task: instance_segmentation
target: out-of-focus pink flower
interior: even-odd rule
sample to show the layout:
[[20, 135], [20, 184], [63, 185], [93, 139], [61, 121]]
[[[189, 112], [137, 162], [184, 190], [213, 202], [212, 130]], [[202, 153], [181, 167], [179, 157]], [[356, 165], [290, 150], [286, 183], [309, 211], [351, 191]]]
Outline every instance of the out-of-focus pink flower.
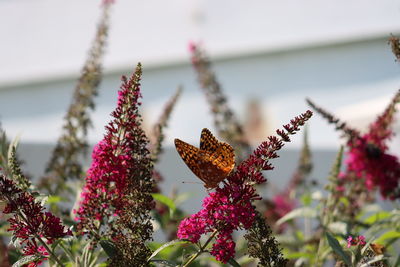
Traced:
[[102, 5], [108, 5], [113, 4], [117, 1], [115, 0], [102, 0]]
[[392, 126], [394, 119], [394, 115], [396, 111], [396, 105], [400, 99], [400, 91], [398, 91], [393, 98], [389, 105], [381, 115], [369, 126], [369, 130], [366, 134], [354, 136], [348, 143], [349, 150], [348, 153], [347, 165], [348, 171], [356, 173], [357, 176], [365, 179], [366, 187], [370, 190], [379, 188], [381, 195], [385, 198], [395, 199], [400, 198], [400, 190], [399, 186], [400, 178], [400, 163], [397, 157], [388, 153], [388, 148], [387, 143], [393, 135]]
[[273, 202], [275, 205], [275, 209], [281, 218], [282, 217], [294, 209], [295, 205], [294, 201], [290, 199], [289, 199], [288, 195], [280, 194], [273, 196]]
[[[387, 147], [385, 143], [386, 140], [381, 138], [381, 136], [377, 136], [375, 132], [372, 131], [356, 139], [348, 144], [349, 148], [347, 162], [347, 171], [354, 172], [359, 177], [365, 177], [365, 181], [366, 187], [370, 190], [377, 188], [379, 188], [381, 195], [386, 198], [388, 197], [392, 199], [400, 197], [399, 192], [394, 189], [398, 188], [400, 177], [400, 164], [397, 157], [388, 153], [387, 152]], [[384, 135], [384, 137], [388, 137], [390, 135]]]
[[317, 106], [312, 101], [307, 100], [310, 105], [331, 123], [335, 124], [337, 130], [341, 130], [347, 138], [347, 145], [348, 149], [346, 162], [347, 168], [340, 183], [345, 184], [348, 180], [354, 182], [353, 178], [359, 178], [365, 183], [365, 187], [369, 190], [379, 189], [381, 195], [385, 198], [396, 199], [400, 198], [400, 163], [397, 157], [389, 153], [387, 143], [393, 135], [392, 129], [397, 105], [400, 101], [400, 90], [398, 90], [385, 110], [374, 122], [370, 124], [368, 132], [363, 135], [358, 131], [347, 126], [347, 124], [341, 121], [323, 109]]
[[266, 206], [266, 211], [265, 209], [264, 215], [266, 219], [269, 224], [274, 225], [274, 230], [279, 233], [283, 232], [286, 228], [288, 224], [284, 223], [279, 225], [275, 225], [277, 221], [295, 208], [297, 203], [296, 203], [295, 199], [291, 199], [286, 189], [276, 195], [270, 200], [265, 200], [264, 202]]
[[355, 237], [349, 236], [347, 239], [347, 247], [350, 248], [352, 246], [362, 246], [366, 244], [365, 237], [361, 235], [357, 237]]

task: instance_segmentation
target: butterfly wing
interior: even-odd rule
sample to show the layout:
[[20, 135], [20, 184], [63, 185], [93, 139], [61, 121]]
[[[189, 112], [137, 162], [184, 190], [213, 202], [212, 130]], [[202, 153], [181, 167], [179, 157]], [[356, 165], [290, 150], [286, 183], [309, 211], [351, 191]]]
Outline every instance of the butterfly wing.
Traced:
[[213, 164], [214, 165], [221, 171], [224, 178], [229, 175], [229, 174], [233, 169], [235, 165], [235, 157], [234, 150], [231, 145], [228, 144], [223, 142], [220, 142], [218, 147], [215, 152], [211, 154], [211, 158], [210, 159]]
[[220, 143], [210, 131], [209, 129], [205, 128], [204, 128], [201, 133], [200, 144], [200, 149], [203, 150], [213, 153], [217, 150], [220, 145]]
[[200, 145], [200, 149], [178, 139], [175, 139], [175, 145], [179, 154], [185, 163], [197, 177], [199, 177], [205, 184], [205, 188], [215, 188], [220, 182], [226, 178], [233, 169], [235, 164], [235, 156], [233, 148], [228, 144], [217, 140], [208, 129], [204, 128], [201, 134]]
[[175, 139], [175, 143], [176, 149], [182, 159], [192, 172], [197, 176], [204, 182], [206, 182], [203, 178], [203, 171], [200, 165], [198, 164], [203, 161], [202, 157], [203, 155], [200, 150], [200, 149], [178, 139]]

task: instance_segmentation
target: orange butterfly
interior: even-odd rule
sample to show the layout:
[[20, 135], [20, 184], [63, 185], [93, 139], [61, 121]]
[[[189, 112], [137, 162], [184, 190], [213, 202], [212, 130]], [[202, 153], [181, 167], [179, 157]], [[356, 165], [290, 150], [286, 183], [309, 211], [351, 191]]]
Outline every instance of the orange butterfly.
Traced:
[[195, 175], [197, 176], [205, 183], [204, 186], [209, 189], [215, 188], [223, 180], [228, 176], [233, 169], [235, 164], [235, 155], [232, 146], [224, 142], [221, 142], [216, 139], [208, 129], [204, 128], [201, 133], [200, 144], [200, 149], [178, 139], [175, 139], [175, 145], [178, 152], [182, 159]]
[[385, 248], [383, 245], [376, 243], [371, 243], [370, 246], [372, 250], [373, 250], [376, 255], [380, 255], [384, 254]]

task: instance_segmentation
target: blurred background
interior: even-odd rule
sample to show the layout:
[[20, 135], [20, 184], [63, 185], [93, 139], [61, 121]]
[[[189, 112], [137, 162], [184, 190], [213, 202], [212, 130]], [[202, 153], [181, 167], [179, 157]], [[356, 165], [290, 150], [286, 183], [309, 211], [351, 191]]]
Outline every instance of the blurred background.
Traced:
[[[173, 145], [173, 138], [179, 138], [197, 146], [202, 128], [214, 129], [210, 109], [198, 85], [196, 76], [190, 64], [189, 42], [200, 43], [210, 57], [215, 71], [231, 106], [244, 125], [257, 115], [261, 119], [250, 135], [255, 145], [295, 116], [309, 109], [304, 100], [307, 96], [361, 131], [384, 109], [400, 85], [400, 66], [395, 60], [387, 41], [391, 34], [400, 34], [400, 1], [386, 0], [323, 1], [317, 0], [288, 1], [190, 0], [148, 1], [117, 0], [111, 11], [110, 31], [104, 64], [104, 75], [96, 102], [96, 110], [92, 113], [93, 127], [89, 135], [91, 144], [97, 143], [104, 135], [104, 126], [110, 119], [109, 113], [115, 108], [121, 74], [129, 75], [139, 61], [144, 67], [142, 89], [145, 126], [149, 128], [160, 114], [165, 103], [180, 84], [184, 89], [170, 120], [166, 133], [166, 149], [159, 168], [165, 177], [164, 188], [167, 194], [174, 187], [180, 191], [191, 192], [199, 199], [205, 194], [201, 185], [180, 183], [197, 181], [178, 156]], [[20, 135], [20, 154], [25, 163], [24, 167], [35, 177], [42, 174], [50, 152], [61, 131], [62, 119], [71, 100], [73, 90], [93, 39], [100, 14], [100, 0], [35, 0], [0, 0], [0, 122], [10, 138]], [[316, 114], [309, 123], [309, 140], [314, 160], [314, 178], [325, 179], [340, 142], [339, 134]], [[271, 184], [280, 188], [294, 170], [303, 138], [300, 134], [281, 152], [282, 157], [274, 162], [276, 169], [267, 175]], [[393, 151], [399, 155], [399, 141], [396, 137], [393, 141]], [[197, 202], [188, 208], [198, 210], [201, 202]]]

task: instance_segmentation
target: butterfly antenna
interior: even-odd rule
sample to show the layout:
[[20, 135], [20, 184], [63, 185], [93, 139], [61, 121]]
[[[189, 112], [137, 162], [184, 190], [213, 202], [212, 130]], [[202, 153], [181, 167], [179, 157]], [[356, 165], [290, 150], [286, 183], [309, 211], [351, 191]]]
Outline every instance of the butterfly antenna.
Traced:
[[192, 182], [182, 181], [182, 183], [186, 183], [195, 184], [202, 184], [204, 183], [198, 182]]

